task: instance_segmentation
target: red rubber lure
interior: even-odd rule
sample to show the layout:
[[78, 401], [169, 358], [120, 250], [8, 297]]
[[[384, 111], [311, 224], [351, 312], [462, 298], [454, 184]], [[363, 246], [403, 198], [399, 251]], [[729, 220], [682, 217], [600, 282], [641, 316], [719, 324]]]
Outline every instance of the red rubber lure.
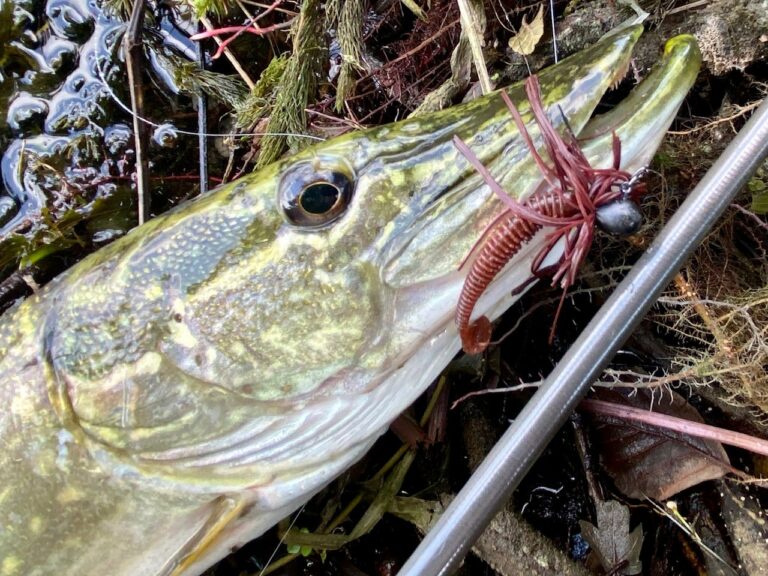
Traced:
[[[505, 204], [505, 210], [490, 225], [471, 252], [476, 252], [463, 286], [456, 309], [456, 320], [464, 351], [470, 354], [481, 353], [490, 344], [491, 326], [488, 317], [482, 316], [470, 322], [475, 305], [487, 287], [503, 268], [538, 231], [545, 227], [555, 228], [547, 235], [545, 244], [531, 263], [534, 279], [551, 273], [553, 286], [560, 282], [563, 292], [550, 335], [551, 340], [567, 289], [575, 282], [577, 272], [592, 243], [598, 208], [627, 197], [638, 177], [620, 169], [621, 147], [618, 137], [613, 133], [613, 166], [608, 169], [597, 169], [591, 166], [573, 133], [568, 128], [564, 138], [554, 129], [543, 108], [538, 79], [534, 74], [526, 80], [525, 88], [534, 118], [539, 127], [551, 165], [547, 164], [537, 150], [517, 108], [503, 90], [501, 95], [545, 180], [535, 193], [523, 202], [518, 202], [503, 190], [475, 155], [461, 139], [454, 137], [454, 144], [480, 174], [491, 189]], [[564, 242], [564, 251], [557, 263], [544, 269], [543, 261], [559, 241]]]

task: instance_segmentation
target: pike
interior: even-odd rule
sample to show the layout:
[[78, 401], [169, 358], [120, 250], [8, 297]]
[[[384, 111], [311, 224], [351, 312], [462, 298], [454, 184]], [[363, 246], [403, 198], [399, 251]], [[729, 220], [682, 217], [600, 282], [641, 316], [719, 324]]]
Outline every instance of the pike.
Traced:
[[[401, 411], [415, 400], [461, 348], [453, 314], [467, 272], [461, 262], [505, 206], [452, 143], [455, 136], [466, 142], [503, 188], [520, 200], [541, 186], [543, 177], [500, 96], [493, 94], [439, 113], [350, 134], [316, 145], [153, 220], [93, 254], [0, 318], [0, 442], [0, 576], [71, 575], [150, 576], [195, 575], [287, 516], [361, 456]], [[564, 132], [566, 119], [593, 167], [611, 166], [613, 131], [621, 138], [621, 169], [632, 174], [649, 162], [698, 71], [701, 56], [691, 36], [670, 39], [659, 65], [619, 106], [602, 116], [589, 120], [603, 93], [624, 75], [641, 27], [623, 29], [539, 74], [543, 106], [556, 129]], [[475, 314], [495, 319], [513, 302], [511, 290], [529, 278], [531, 263], [546, 239], [546, 226], [497, 276], [475, 305]], [[506, 89], [540, 150], [544, 150], [521, 83]]]

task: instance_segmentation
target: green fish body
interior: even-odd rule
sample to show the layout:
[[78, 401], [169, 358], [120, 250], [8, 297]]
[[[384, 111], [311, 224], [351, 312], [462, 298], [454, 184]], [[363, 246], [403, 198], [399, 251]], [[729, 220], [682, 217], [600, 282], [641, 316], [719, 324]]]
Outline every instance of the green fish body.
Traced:
[[[289, 514], [361, 456], [402, 410], [417, 398], [460, 348], [453, 315], [465, 272], [459, 265], [503, 206], [453, 146], [453, 135], [463, 138], [509, 193], [521, 199], [543, 180], [498, 93], [432, 115], [349, 134], [315, 146], [195, 200], [140, 227], [87, 258], [0, 318], [0, 392], [5, 400], [0, 415], [0, 576], [197, 574]], [[610, 164], [612, 129], [622, 138], [624, 170], [632, 171], [648, 163], [698, 71], [700, 57], [694, 41], [685, 35], [669, 42], [659, 67], [615, 110], [588, 123], [601, 96], [626, 70], [640, 27], [620, 32], [540, 73], [544, 108], [562, 111], [574, 132], [591, 134], [583, 148], [595, 166]], [[514, 301], [509, 291], [527, 278], [541, 235], [510, 263], [477, 304], [476, 313], [495, 318]], [[538, 141], [521, 83], [506, 89]], [[563, 130], [563, 114], [551, 113], [552, 123]]]

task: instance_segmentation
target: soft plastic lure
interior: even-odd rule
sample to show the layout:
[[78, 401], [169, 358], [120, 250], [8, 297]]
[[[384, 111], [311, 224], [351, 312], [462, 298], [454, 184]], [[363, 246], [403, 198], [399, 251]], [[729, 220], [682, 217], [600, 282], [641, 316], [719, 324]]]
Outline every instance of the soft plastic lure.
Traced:
[[[575, 281], [577, 272], [592, 243], [596, 222], [612, 233], [625, 234], [634, 232], [641, 222], [641, 215], [631, 196], [642, 191], [643, 185], [637, 181], [644, 169], [633, 175], [621, 169], [621, 142], [614, 132], [612, 140], [613, 163], [609, 169], [599, 169], [592, 166], [566, 121], [565, 138], [553, 126], [543, 108], [538, 78], [534, 75], [528, 78], [525, 85], [533, 116], [540, 130], [551, 165], [547, 164], [538, 151], [516, 106], [503, 91], [501, 95], [544, 178], [542, 185], [522, 204], [506, 193], [466, 144], [456, 136], [454, 143], [499, 198], [504, 202], [506, 209], [489, 227], [479, 244], [462, 289], [456, 311], [456, 320], [465, 353], [476, 354], [484, 351], [490, 341], [491, 327], [489, 319], [483, 315], [470, 323], [475, 305], [487, 287], [511, 259], [544, 227], [554, 227], [532, 263], [533, 279], [551, 273], [553, 285], [560, 282], [564, 292], [555, 318], [559, 313], [567, 290]], [[544, 261], [557, 243], [562, 241], [565, 249], [556, 264], [544, 267]]]

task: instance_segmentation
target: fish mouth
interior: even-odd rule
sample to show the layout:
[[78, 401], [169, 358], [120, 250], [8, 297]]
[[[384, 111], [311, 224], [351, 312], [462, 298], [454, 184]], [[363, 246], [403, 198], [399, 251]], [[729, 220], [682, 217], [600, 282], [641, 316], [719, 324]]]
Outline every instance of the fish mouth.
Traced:
[[[449, 191], [425, 211], [422, 222], [402, 250], [388, 261], [385, 278], [388, 284], [397, 288], [396, 317], [402, 324], [394, 329], [411, 333], [415, 345], [405, 356], [419, 355], [418, 348], [425, 346], [425, 336], [455, 341], [448, 346], [455, 354], [459, 347], [453, 317], [456, 304], [469, 267], [460, 264], [472, 250], [488, 223], [503, 209], [502, 204], [483, 184], [469, 194], [459, 186]], [[612, 143], [614, 133], [621, 140], [621, 168], [632, 174], [648, 165], [698, 73], [702, 57], [692, 36], [682, 35], [667, 42], [661, 61], [642, 82], [612, 110], [579, 123], [568, 120], [580, 140], [585, 155], [594, 168], [609, 168], [613, 162]], [[526, 244], [488, 287], [476, 305], [474, 317], [484, 315], [494, 320], [520, 296], [511, 294], [513, 290], [530, 281], [532, 262], [542, 248], [547, 231], [546, 227]], [[516, 152], [522, 169], [504, 171], [500, 165], [517, 159], [500, 154], [484, 159], [484, 163], [505, 190], [514, 191], [519, 198], [537, 187], [543, 178], [532, 161], [526, 162], [522, 157], [531, 153], [526, 147]], [[443, 266], [441, 273], [419, 272], [428, 262], [441, 261], [433, 251], [441, 251], [443, 259], [451, 259], [451, 264]], [[462, 238], [470, 235], [470, 241], [453, 241], [454, 249], [446, 246], [445, 238]], [[528, 182], [523, 193], [514, 183], [515, 178]], [[545, 106], [554, 124], [560, 112]], [[538, 132], [532, 124], [528, 125], [537, 143]], [[556, 247], [548, 258], [560, 258]], [[465, 158], [458, 161], [468, 164]], [[418, 364], [424, 360], [412, 360]]]
[[579, 135], [585, 154], [592, 164], [598, 167], [606, 167], [608, 163], [600, 161], [600, 150], [615, 132], [622, 144], [622, 169], [632, 173], [648, 166], [674, 118], [684, 98], [694, 83], [701, 65], [702, 57], [694, 36], [685, 34], [673, 38], [666, 42], [661, 61], [641, 83], [611, 111], [594, 117], [589, 121]]
[[[422, 170], [418, 177], [427, 182], [414, 194], [406, 217], [395, 223], [395, 232], [372, 247], [384, 284], [396, 288], [411, 286], [448, 276], [473, 248], [477, 238], [498, 213], [500, 204], [468, 161], [454, 145], [453, 138], [458, 137], [467, 144], [500, 185], [515, 198], [525, 198], [541, 184], [542, 175], [520, 134], [506, 105], [499, 94], [490, 94], [459, 107], [439, 120], [439, 125], [430, 125], [432, 156], [409, 153], [408, 162], [427, 164], [432, 172]], [[642, 26], [633, 26], [608, 36], [589, 49], [568, 58], [538, 74], [543, 104], [555, 129], [562, 132], [566, 124], [578, 136], [584, 129], [605, 93], [626, 75], [634, 46], [642, 32]], [[525, 94], [524, 86], [522, 81], [505, 89], [511, 100], [515, 102], [535, 141], [540, 143], [539, 131], [533, 122], [532, 110]], [[398, 172], [398, 166], [390, 163], [390, 168]]]

